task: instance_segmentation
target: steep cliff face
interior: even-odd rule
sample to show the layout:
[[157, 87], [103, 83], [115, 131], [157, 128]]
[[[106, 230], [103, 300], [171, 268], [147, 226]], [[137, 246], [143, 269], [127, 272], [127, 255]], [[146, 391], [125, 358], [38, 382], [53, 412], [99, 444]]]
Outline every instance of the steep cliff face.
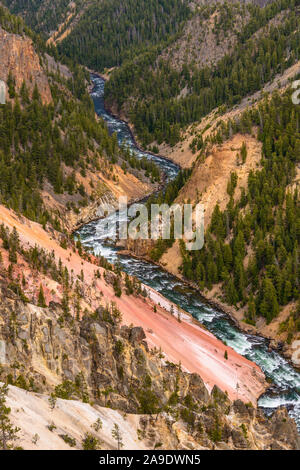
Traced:
[[[152, 193], [154, 189], [158, 187], [158, 184], [153, 184], [140, 173], [136, 176], [131, 173], [123, 171], [119, 165], [113, 164], [113, 177], [108, 175], [104, 168], [105, 162], [101, 161], [104, 164], [101, 170], [88, 170], [84, 178], [79, 171], [75, 172], [76, 179], [85, 189], [85, 193], [90, 199], [88, 205], [78, 210], [78, 197], [75, 195], [64, 194], [56, 195], [49, 183], [45, 183], [41, 194], [45, 206], [50, 212], [55, 211], [58, 215], [64, 228], [70, 233], [80, 226], [93, 220], [109, 214], [119, 209], [119, 197], [127, 197], [129, 204], [141, 199], [147, 195]], [[73, 202], [73, 210], [68, 206]]]
[[[97, 124], [92, 101], [88, 99], [87, 79], [88, 75], [82, 70], [73, 73], [68, 67], [57, 62], [52, 56], [40, 54], [34, 34], [24, 26], [20, 19], [12, 16], [6, 10], [0, 9], [0, 82], [4, 81], [7, 85], [4, 89], [7, 105], [1, 109], [0, 124], [6, 126], [11, 103], [14, 110], [22, 115], [17, 119], [23, 121], [19, 126], [11, 124], [11, 132], [4, 132], [5, 142], [0, 142], [1, 149], [10, 147], [13, 156], [15, 151], [12, 135], [17, 142], [20, 138], [22, 142], [21, 151], [31, 153], [25, 166], [31, 166], [36, 151], [36, 164], [33, 172], [25, 170], [17, 177], [18, 182], [27, 174], [31, 175], [36, 172], [43, 175], [38, 181], [39, 203], [50, 217], [59, 220], [60, 228], [71, 232], [77, 225], [102, 215], [109, 204], [112, 209], [118, 206], [118, 196], [127, 196], [131, 202], [142, 198], [157, 188], [160, 183], [153, 183], [152, 176], [148, 177], [143, 169], [131, 168], [127, 169], [127, 164], [102, 121]], [[27, 123], [27, 113], [44, 115], [45, 121], [38, 119], [40, 126], [32, 126], [32, 116]], [[8, 193], [12, 191], [16, 200], [18, 191], [9, 184], [6, 196], [1, 190], [4, 202], [8, 203]], [[4, 170], [0, 170], [0, 185], [6, 187], [7, 177]], [[32, 212], [35, 203], [28, 203], [29, 218], [35, 218]], [[55, 116], [49, 114], [46, 105], [53, 104]], [[10, 162], [14, 168], [10, 173], [15, 174], [18, 158]], [[30, 105], [36, 97], [36, 105], [33, 112]], [[37, 94], [32, 94], [37, 86], [42, 103]], [[19, 184], [19, 190], [23, 193], [23, 185]], [[25, 176], [26, 186], [31, 184]], [[43, 144], [47, 139], [48, 143], [43, 150]], [[24, 212], [24, 207], [19, 206], [19, 210]], [[26, 129], [25, 134], [19, 129]], [[69, 86], [72, 79], [73, 85]]]
[[18, 0], [5, 0], [1, 2], [7, 6], [13, 14], [22, 16], [27, 24], [34, 30], [48, 34], [55, 30], [59, 25], [65, 21], [68, 14], [76, 8], [76, 4], [80, 4], [82, 0], [75, 0], [74, 2], [70, 2], [70, 0], [32, 0], [28, 1]]
[[134, 412], [143, 407], [151, 406], [143, 401], [144, 386], [152, 391], [148, 398], [156, 396], [154, 409], [167, 404], [171, 394], [176, 392], [176, 387], [180, 388], [182, 396], [191, 393], [206, 404], [209, 395], [199, 375], [181, 372], [176, 365], [165, 366], [158, 351], [149, 351], [143, 330], [137, 327], [120, 326], [114, 308], [107, 310], [99, 306], [94, 315], [87, 315], [79, 322], [71, 318], [64, 320], [64, 312], [60, 305], [51, 303], [48, 309], [37, 307], [30, 304], [25, 305], [8, 289], [1, 287], [1, 333], [2, 349], [5, 353], [2, 359], [2, 373], [8, 380], [17, 385], [23, 383], [25, 387], [41, 392], [52, 391], [54, 387], [63, 383], [56, 392], [63, 398], [76, 398], [95, 401], [103, 406], [109, 405], [125, 412]]
[[[236, 382], [231, 379], [235, 377], [239, 384], [239, 398], [255, 404], [257, 399], [266, 389], [264, 374], [256, 365], [240, 355], [217, 339], [193, 321], [189, 315], [151, 289], [147, 288], [147, 297], [141, 294], [142, 288], [136, 280], [132, 280], [131, 285], [126, 284], [126, 280], [106, 264], [83, 252], [81, 257], [74, 246], [62, 247], [63, 242], [67, 242], [62, 236], [47, 226], [46, 231], [40, 226], [25, 219], [21, 220], [8, 210], [0, 206], [0, 221], [9, 227], [17, 229], [20, 239], [18, 246], [17, 263], [9, 264], [12, 258], [7, 249], [14, 250], [15, 234], [7, 238], [1, 226], [1, 236], [6, 240], [0, 250], [2, 261], [0, 268], [0, 278], [14, 289], [20, 300], [27, 298], [27, 302], [37, 305], [41, 284], [44, 291], [45, 303], [64, 304], [65, 315], [79, 319], [88, 313], [92, 315], [100, 306], [122, 312], [122, 323], [128, 326], [143, 326], [148, 343], [153, 349], [162, 350], [167, 360], [176, 363], [181, 363], [184, 370], [201, 375], [210, 391], [215, 384], [232, 398], [236, 398]], [[229, 357], [225, 358], [225, 349]]]
[[[209, 395], [200, 375], [183, 372], [179, 366], [163, 361], [159, 351], [150, 350], [144, 340], [145, 334], [141, 328], [121, 326], [113, 315], [101, 308], [92, 316], [88, 315], [79, 322], [70, 319], [62, 323], [63, 311], [59, 305], [51, 304], [47, 309], [25, 304], [16, 298], [11, 290], [1, 287], [0, 329], [1, 345], [1, 379], [31, 392], [26, 395], [11, 387], [9, 402], [13, 409], [22, 408], [22, 416], [13, 411], [13, 421], [19, 424], [24, 435], [26, 448], [30, 448], [29, 433], [42, 435], [41, 448], [51, 448], [59, 432], [75, 438], [79, 447], [78, 436], [100, 416], [111, 429], [112, 423], [122, 419], [119, 412], [105, 411], [99, 405], [108, 409], [116, 409], [123, 414], [122, 433], [129, 425], [131, 438], [126, 443], [127, 448], [153, 448], [158, 445], [164, 449], [208, 449], [212, 448], [229, 449], [299, 449], [300, 443], [295, 424], [284, 410], [278, 410], [271, 419], [266, 418], [262, 412], [238, 400], [233, 402], [216, 386]], [[59, 400], [53, 412], [46, 404], [47, 397], [37, 396], [36, 392], [52, 392]], [[75, 427], [68, 422], [76, 410], [82, 417]], [[34, 409], [37, 416], [34, 427], [28, 428], [28, 423]], [[56, 426], [53, 437], [47, 431], [45, 422]], [[106, 449], [113, 447], [105, 434], [104, 439]], [[135, 433], [138, 438], [135, 443], [131, 436]], [[66, 400], [78, 400], [69, 404]], [[126, 419], [124, 414], [131, 413]]]
[[30, 38], [6, 32], [3, 28], [0, 27], [0, 79], [6, 82], [9, 74], [11, 72], [16, 84], [16, 90], [19, 91], [24, 80], [31, 95], [36, 84], [37, 86], [44, 104], [49, 104], [52, 100], [51, 92], [47, 77], [41, 66], [39, 57], [35, 50], [32, 42]]
[[[181, 419], [166, 413], [151, 416], [143, 414], [129, 414], [106, 407], [84, 403], [77, 400], [66, 400], [58, 398], [54, 408], [50, 410], [49, 401], [49, 396], [26, 391], [14, 386], [9, 386], [7, 404], [11, 409], [10, 417], [13, 424], [20, 428], [19, 436], [20, 440], [17, 444], [25, 449], [38, 450], [70, 450], [72, 445], [72, 449], [81, 449], [83, 439], [86, 433], [91, 433], [101, 441], [101, 449], [117, 449], [117, 444], [112, 435], [112, 431], [115, 424], [119, 426], [124, 446], [123, 450], [148, 449], [158, 448], [167, 449], [201, 450], [206, 449], [280, 449], [297, 448], [297, 439], [294, 427], [283, 410], [278, 410], [271, 419], [267, 421], [262, 414], [250, 408], [245, 407], [238, 401], [231, 405], [227, 420], [235, 423], [225, 427], [220, 436], [222, 441], [215, 442], [205, 437], [207, 429], [210, 434], [209, 423], [214, 426], [214, 418], [207, 413], [202, 413], [203, 427], [201, 422], [197, 423], [199, 427], [187, 423]], [[100, 420], [102, 427], [95, 432], [95, 423]], [[32, 438], [37, 434], [39, 438], [35, 444]], [[69, 436], [69, 442], [63, 438]], [[286, 440], [282, 437], [286, 432]], [[247, 438], [244, 436], [247, 429]]]
[[120, 242], [119, 245], [124, 247], [126, 251], [127, 251], [138, 257], [143, 257], [145, 258], [150, 257], [151, 250], [155, 247], [155, 241], [150, 239], [146, 240], [142, 240], [138, 239], [136, 240], [132, 239], [128, 239], [123, 242]]

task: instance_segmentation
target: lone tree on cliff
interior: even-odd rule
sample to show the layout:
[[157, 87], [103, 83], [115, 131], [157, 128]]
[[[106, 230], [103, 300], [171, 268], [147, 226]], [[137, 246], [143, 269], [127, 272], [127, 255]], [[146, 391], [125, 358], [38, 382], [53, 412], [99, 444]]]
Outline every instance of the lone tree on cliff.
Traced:
[[118, 424], [115, 423], [112, 432], [112, 436], [117, 442], [118, 450], [120, 450], [123, 446], [124, 448], [123, 439]]
[[38, 297], [38, 306], [44, 308], [46, 308], [46, 303], [43, 287], [41, 283]]
[[14, 442], [19, 439], [17, 435], [21, 428], [14, 427], [10, 421], [9, 416], [11, 412], [10, 408], [6, 407], [6, 399], [8, 391], [7, 385], [2, 385], [4, 386], [0, 386], [0, 449], [7, 450], [14, 449]]

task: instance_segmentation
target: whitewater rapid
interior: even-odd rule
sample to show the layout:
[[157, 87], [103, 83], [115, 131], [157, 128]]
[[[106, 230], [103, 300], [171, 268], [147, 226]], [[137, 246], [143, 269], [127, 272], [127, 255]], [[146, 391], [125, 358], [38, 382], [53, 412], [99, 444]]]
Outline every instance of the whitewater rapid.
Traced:
[[[173, 276], [154, 264], [128, 256], [121, 255], [117, 248], [107, 245], [106, 241], [110, 234], [110, 227], [120, 218], [120, 214], [114, 212], [104, 219], [92, 222], [82, 227], [78, 232], [84, 245], [94, 250], [95, 254], [103, 256], [112, 264], [119, 263], [123, 271], [138, 278], [145, 284], [151, 287], [192, 315], [217, 337], [240, 354], [257, 364], [263, 371], [272, 384], [269, 390], [259, 400], [259, 406], [269, 413], [281, 406], [286, 406], [291, 417], [295, 419], [300, 430], [300, 374], [278, 352], [269, 350], [268, 340], [257, 336], [248, 334], [238, 329], [226, 315], [207, 305], [196, 291], [190, 288]], [[97, 114], [105, 120], [111, 133], [115, 131], [120, 145], [125, 143], [138, 158], [146, 157], [153, 160], [164, 172], [170, 181], [177, 176], [179, 170], [178, 166], [162, 157], [140, 150], [137, 146], [127, 124], [108, 113], [104, 105], [104, 94], [105, 80], [98, 76], [93, 74], [91, 76], [94, 86], [91, 94]], [[121, 219], [127, 216], [125, 214], [121, 214]]]

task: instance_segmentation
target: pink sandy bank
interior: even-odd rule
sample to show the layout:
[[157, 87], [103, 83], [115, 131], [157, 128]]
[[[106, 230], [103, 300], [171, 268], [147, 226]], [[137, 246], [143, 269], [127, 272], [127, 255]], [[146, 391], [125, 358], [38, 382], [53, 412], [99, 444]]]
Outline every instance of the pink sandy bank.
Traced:
[[[129, 325], [140, 326], [144, 329], [149, 347], [155, 347], [160, 348], [168, 361], [181, 364], [183, 369], [192, 373], [199, 373], [210, 391], [215, 384], [222, 390], [226, 391], [231, 399], [239, 398], [246, 402], [256, 403], [257, 399], [266, 389], [266, 384], [264, 375], [258, 366], [237, 353], [232, 349], [222, 343], [187, 314], [183, 314], [180, 322], [162, 307], [157, 305], [157, 312], [154, 313], [155, 291], [153, 291], [152, 300], [123, 295], [120, 299], [115, 296], [113, 288], [102, 279], [98, 279], [97, 288], [102, 291], [104, 300], [108, 302], [114, 301], [123, 315], [123, 323]], [[83, 260], [77, 254], [62, 248], [39, 224], [31, 222], [24, 218], [20, 219], [11, 211], [0, 205], [0, 221], [11, 228], [15, 226], [20, 236], [21, 241], [32, 246], [36, 245], [50, 252], [54, 249], [56, 260], [60, 258], [65, 266], [77, 275], [83, 270], [86, 284], [91, 284], [94, 279], [94, 273], [100, 268], [93, 264]], [[168, 300], [164, 298], [163, 306], [171, 305]], [[224, 358], [226, 350], [229, 359]]]

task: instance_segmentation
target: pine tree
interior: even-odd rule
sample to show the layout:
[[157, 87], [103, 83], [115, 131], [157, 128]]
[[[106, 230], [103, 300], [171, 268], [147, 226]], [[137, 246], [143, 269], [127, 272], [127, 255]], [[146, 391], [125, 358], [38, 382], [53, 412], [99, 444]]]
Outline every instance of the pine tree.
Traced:
[[124, 447], [122, 436], [120, 429], [117, 423], [115, 423], [112, 432], [112, 436], [117, 442], [117, 446], [119, 451], [122, 447]]
[[29, 96], [28, 90], [26, 84], [23, 80], [20, 92], [20, 95], [22, 100], [22, 104], [24, 105], [28, 105], [30, 101]]
[[248, 303], [248, 307], [247, 318], [250, 322], [255, 324], [256, 318], [256, 309], [254, 300], [253, 295], [254, 294], [251, 294]]
[[6, 406], [6, 399], [8, 391], [8, 385], [0, 386], [0, 449], [5, 450], [15, 449], [14, 442], [18, 440], [18, 434], [21, 428], [14, 427], [10, 421], [9, 416], [12, 410]]
[[48, 400], [49, 404], [51, 410], [54, 410], [56, 405], [57, 399], [56, 395], [53, 393], [52, 393], [49, 398]]
[[231, 277], [227, 280], [225, 289], [226, 291], [226, 298], [227, 302], [231, 305], [236, 305], [236, 304], [238, 301], [238, 295], [233, 282], [232, 278]]
[[9, 96], [11, 99], [15, 98], [16, 94], [15, 87], [15, 80], [13, 76], [11, 71], [10, 70], [8, 76], [7, 80], [7, 84], [8, 88]]
[[69, 298], [68, 290], [66, 289], [64, 289], [63, 294], [62, 303], [61, 303], [63, 311], [63, 312], [65, 316], [66, 317], [70, 315]]
[[260, 311], [261, 315], [267, 319], [267, 323], [269, 323], [278, 315], [279, 311], [279, 307], [277, 299], [276, 291], [272, 282], [269, 278], [265, 278], [263, 285], [263, 297], [260, 306]]
[[247, 146], [245, 142], [243, 142], [241, 150], [241, 156], [243, 165], [246, 161], [247, 157]]
[[40, 102], [41, 100], [40, 94], [38, 89], [37, 84], [35, 84], [32, 97], [33, 101], [37, 101]]
[[14, 264], [17, 263], [17, 255], [16, 250], [14, 246], [11, 246], [9, 252], [9, 261]]
[[102, 443], [97, 437], [92, 434], [87, 432], [85, 435], [83, 440], [82, 441], [82, 446], [83, 450], [99, 450], [101, 447], [101, 443]]
[[42, 284], [41, 283], [38, 297], [38, 306], [44, 308], [46, 308], [47, 305], [46, 304], [43, 288]]

